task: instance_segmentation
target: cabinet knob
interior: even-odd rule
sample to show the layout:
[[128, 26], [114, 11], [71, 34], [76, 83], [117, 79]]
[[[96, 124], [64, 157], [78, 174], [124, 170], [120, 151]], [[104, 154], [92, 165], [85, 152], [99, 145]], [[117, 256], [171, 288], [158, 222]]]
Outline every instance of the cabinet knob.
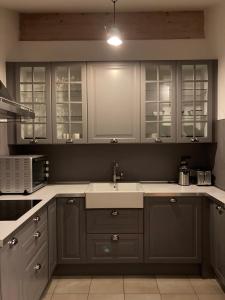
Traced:
[[111, 213], [112, 216], [118, 216], [119, 214], [120, 213], [116, 210], [113, 210]]
[[37, 216], [33, 218], [33, 220], [36, 224], [37, 223], [40, 221], [40, 216]]
[[67, 202], [67, 204], [74, 204], [76, 200], [74, 199], [68, 199]]
[[110, 143], [115, 144], [116, 144], [118, 143], [118, 139], [114, 138], [110, 140]]
[[30, 144], [37, 144], [38, 143], [38, 139], [34, 138], [30, 141]]
[[42, 234], [38, 231], [34, 233], [33, 237], [36, 239], [40, 237], [41, 235]]
[[118, 241], [119, 239], [119, 235], [117, 234], [113, 234], [112, 237], [112, 241]]
[[155, 139], [156, 144], [157, 143], [161, 143], [162, 142], [160, 138], [158, 137], [156, 138]]
[[14, 237], [8, 241], [8, 245], [11, 247], [15, 246], [18, 242], [18, 239]]
[[216, 205], [216, 209], [217, 209], [219, 214], [223, 214], [224, 211], [222, 206], [218, 205], [217, 207]]
[[35, 272], [36, 271], [40, 270], [42, 266], [40, 265], [42, 264], [36, 264], [34, 267]]
[[195, 137], [192, 137], [191, 140], [192, 144], [193, 143], [199, 142], [199, 139]]
[[172, 198], [168, 201], [170, 201], [170, 203], [177, 203], [177, 200], [174, 198]]

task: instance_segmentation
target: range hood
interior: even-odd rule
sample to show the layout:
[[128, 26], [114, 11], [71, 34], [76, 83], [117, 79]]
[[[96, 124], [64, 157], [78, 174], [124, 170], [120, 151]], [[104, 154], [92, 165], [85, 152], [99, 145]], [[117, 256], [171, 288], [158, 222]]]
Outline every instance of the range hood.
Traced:
[[14, 101], [12, 99], [7, 89], [2, 82], [1, 80], [0, 82], [0, 118], [8, 119], [9, 118], [16, 118], [14, 119], [21, 118], [21, 117], [24, 118], [34, 119], [35, 115], [32, 109]]

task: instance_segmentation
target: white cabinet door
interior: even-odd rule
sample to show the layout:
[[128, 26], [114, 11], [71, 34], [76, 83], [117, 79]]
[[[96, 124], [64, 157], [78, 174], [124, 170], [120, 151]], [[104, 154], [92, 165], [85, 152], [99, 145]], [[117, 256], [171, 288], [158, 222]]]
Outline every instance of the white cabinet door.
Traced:
[[90, 63], [88, 66], [88, 139], [89, 143], [116, 143], [120, 142], [125, 143], [135, 143], [140, 142], [140, 63], [112, 63]]

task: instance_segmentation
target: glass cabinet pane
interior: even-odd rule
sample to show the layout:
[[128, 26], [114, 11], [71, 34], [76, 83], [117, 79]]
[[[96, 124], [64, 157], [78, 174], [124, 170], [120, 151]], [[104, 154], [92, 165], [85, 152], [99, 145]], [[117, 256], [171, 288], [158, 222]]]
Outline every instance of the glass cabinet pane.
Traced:
[[158, 111], [158, 104], [155, 102], [151, 103], [146, 103], [146, 121], [157, 121]]
[[157, 101], [157, 83], [155, 82], [151, 82], [153, 83], [146, 83], [146, 101]]
[[21, 138], [24, 139], [32, 139], [33, 137], [33, 124], [23, 124], [22, 122], [21, 127]]
[[70, 106], [71, 114], [71, 120], [72, 122], [77, 121], [82, 121], [82, 104], [78, 103], [80, 104], [76, 103], [72, 103]]
[[171, 121], [172, 110], [172, 106], [171, 103], [160, 103], [159, 106], [159, 120], [162, 121]]
[[20, 82], [32, 82], [32, 76], [33, 78], [32, 71], [32, 67], [21, 67], [20, 70]]
[[195, 136], [200, 138], [204, 138], [207, 137], [208, 133], [208, 129], [207, 122], [196, 122], [195, 127]]
[[34, 135], [36, 139], [45, 139], [47, 134], [46, 129], [46, 124], [35, 124], [34, 127]]
[[172, 70], [170, 65], [160, 65], [159, 68], [159, 80], [162, 81], [171, 81], [172, 79]]
[[74, 140], [78, 140], [83, 138], [83, 127], [82, 123], [72, 123], [71, 126], [72, 139]]
[[34, 67], [33, 70], [34, 68], [33, 77], [33, 81], [36, 82], [41, 82], [45, 83], [46, 79], [46, 74], [45, 67]]
[[70, 101], [80, 101], [78, 102], [82, 101], [81, 86], [81, 84], [71, 84], [70, 87]]
[[65, 122], [69, 122], [69, 105], [67, 104], [56, 104], [56, 122], [59, 123]]
[[160, 89], [159, 92], [159, 97], [160, 99], [158, 100], [163, 101], [170, 101], [171, 99], [171, 84], [169, 83], [160, 83], [159, 88]]
[[182, 65], [182, 81], [193, 81], [194, 79], [194, 65]]
[[69, 124], [57, 124], [57, 139], [62, 140], [60, 139], [65, 140], [71, 139], [70, 138]]
[[182, 123], [182, 137], [190, 137], [190, 138], [194, 136], [194, 123]]
[[160, 138], [164, 138], [167, 137], [167, 138], [171, 137], [171, 123], [167, 123], [161, 122], [163, 123], [159, 123], [159, 136]]
[[145, 137], [148, 138], [152, 138], [154, 139], [158, 137], [158, 133], [157, 124], [156, 122], [148, 122], [150, 123], [146, 123], [146, 132]]
[[68, 68], [64, 66], [57, 66], [55, 70], [56, 82], [62, 82], [60, 83], [67, 82], [68, 82]]
[[208, 79], [208, 66], [206, 65], [196, 65], [196, 80], [202, 80], [207, 81]]

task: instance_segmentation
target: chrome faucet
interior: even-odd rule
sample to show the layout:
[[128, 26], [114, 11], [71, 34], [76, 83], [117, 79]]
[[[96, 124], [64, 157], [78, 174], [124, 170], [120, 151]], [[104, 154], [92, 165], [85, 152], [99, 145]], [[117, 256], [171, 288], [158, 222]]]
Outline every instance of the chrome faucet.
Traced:
[[114, 186], [116, 185], [117, 181], [118, 180], [122, 179], [124, 176], [124, 172], [122, 171], [121, 170], [118, 176], [118, 173], [119, 163], [115, 161], [113, 163], [113, 180]]

